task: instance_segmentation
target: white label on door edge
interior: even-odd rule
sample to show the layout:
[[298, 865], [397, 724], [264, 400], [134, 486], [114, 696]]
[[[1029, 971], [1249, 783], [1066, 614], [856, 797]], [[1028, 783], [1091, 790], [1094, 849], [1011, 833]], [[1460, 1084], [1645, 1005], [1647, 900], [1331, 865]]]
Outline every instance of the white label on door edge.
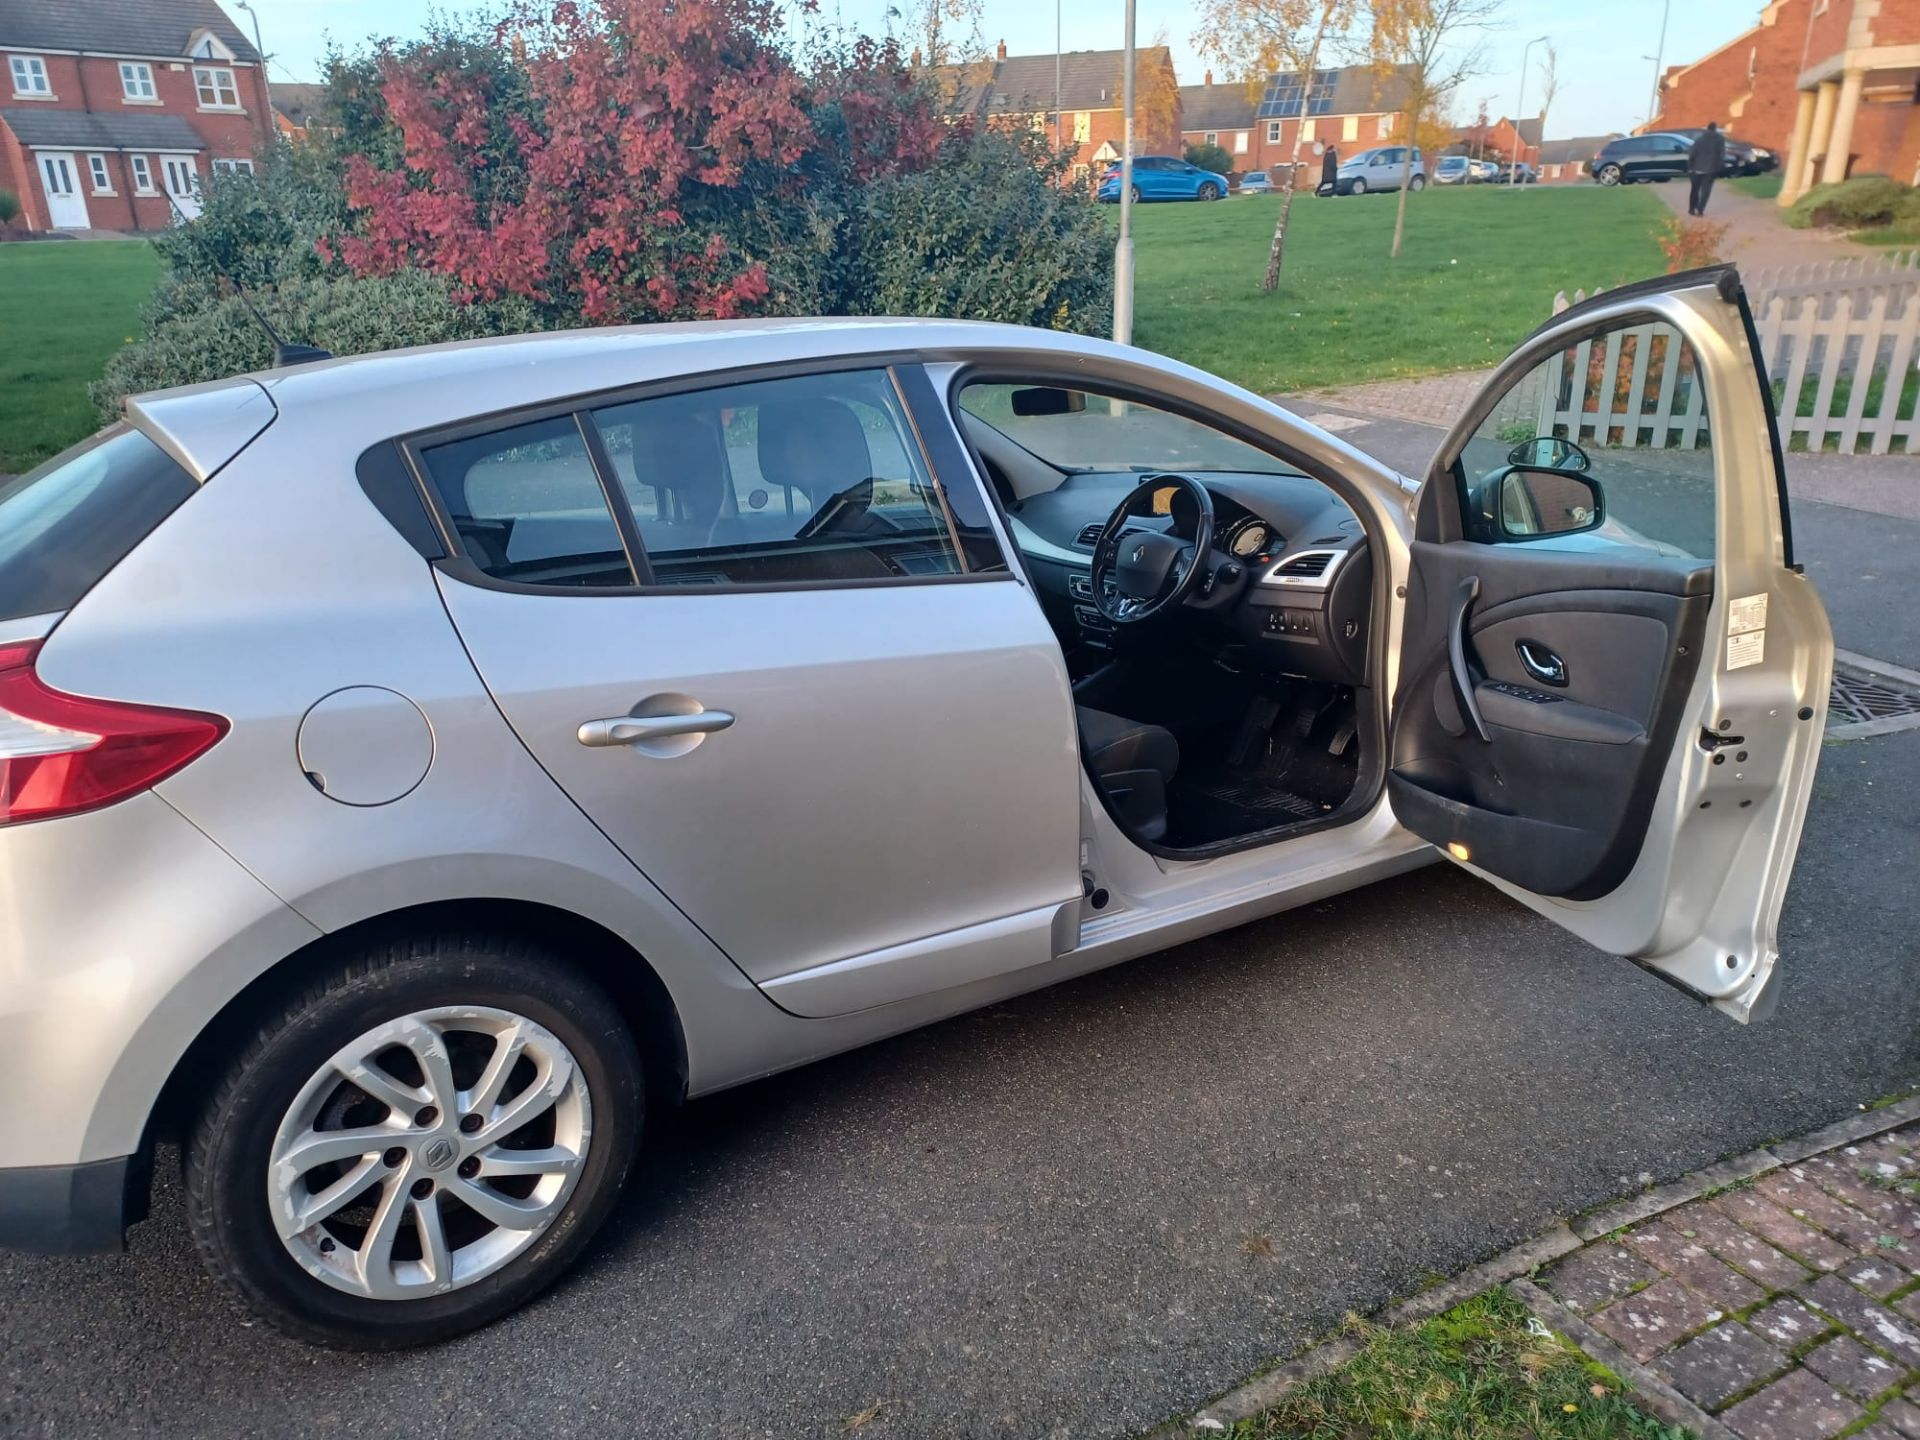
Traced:
[[1765, 630], [1761, 629], [1728, 636], [1726, 668], [1732, 670], [1761, 663], [1764, 656]]
[[1751, 631], [1765, 630], [1767, 622], [1768, 594], [1762, 593], [1757, 595], [1736, 599], [1730, 604], [1728, 629], [1731, 636]]

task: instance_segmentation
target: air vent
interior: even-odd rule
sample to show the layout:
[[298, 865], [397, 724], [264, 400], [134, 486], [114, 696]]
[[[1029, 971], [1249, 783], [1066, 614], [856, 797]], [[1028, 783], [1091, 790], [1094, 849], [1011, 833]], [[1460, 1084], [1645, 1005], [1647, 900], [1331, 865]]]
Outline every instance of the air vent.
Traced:
[[1090, 549], [1094, 548], [1104, 527], [1104, 522], [1096, 522], [1083, 527], [1076, 537], [1075, 544], [1080, 547]]
[[1282, 563], [1273, 573], [1277, 575], [1299, 578], [1315, 578], [1325, 573], [1334, 558], [1332, 552], [1311, 552], [1298, 555]]

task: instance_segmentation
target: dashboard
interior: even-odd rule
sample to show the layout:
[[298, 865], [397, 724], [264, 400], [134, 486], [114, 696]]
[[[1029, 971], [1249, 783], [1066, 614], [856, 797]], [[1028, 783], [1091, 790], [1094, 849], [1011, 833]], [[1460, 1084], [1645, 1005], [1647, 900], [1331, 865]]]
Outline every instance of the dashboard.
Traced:
[[[1349, 507], [1322, 484], [1304, 476], [1232, 472], [1195, 474], [1214, 506], [1213, 561], [1218, 579], [1184, 609], [1217, 646], [1234, 646], [1237, 659], [1264, 669], [1352, 685], [1365, 683], [1367, 623], [1372, 601], [1372, 571], [1364, 529]], [[1139, 472], [1071, 472], [1057, 488], [1029, 496], [1010, 509], [1013, 533], [1057, 628], [1095, 649], [1112, 649], [1115, 630], [1093, 602], [1091, 571], [1094, 541], [1117, 505], [1141, 482]], [[1194, 538], [1198, 509], [1182, 486], [1170, 485], [1152, 496], [1151, 513], [1128, 522], [1133, 528], [1162, 530], [1184, 539]]]

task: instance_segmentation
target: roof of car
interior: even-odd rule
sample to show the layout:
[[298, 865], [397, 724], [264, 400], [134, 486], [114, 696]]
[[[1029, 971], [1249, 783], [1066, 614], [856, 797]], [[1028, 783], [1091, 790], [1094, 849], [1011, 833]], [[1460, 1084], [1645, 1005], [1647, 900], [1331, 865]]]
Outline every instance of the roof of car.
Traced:
[[127, 403], [135, 410], [167, 398], [259, 384], [282, 414], [325, 412], [327, 432], [345, 441], [365, 435], [364, 443], [491, 414], [663, 380], [764, 366], [873, 355], [878, 363], [907, 351], [931, 358], [962, 358], [995, 351], [1106, 353], [1181, 371], [1192, 368], [1092, 336], [1008, 324], [899, 317], [833, 317], [691, 322], [583, 329], [469, 340], [327, 360], [134, 397]]

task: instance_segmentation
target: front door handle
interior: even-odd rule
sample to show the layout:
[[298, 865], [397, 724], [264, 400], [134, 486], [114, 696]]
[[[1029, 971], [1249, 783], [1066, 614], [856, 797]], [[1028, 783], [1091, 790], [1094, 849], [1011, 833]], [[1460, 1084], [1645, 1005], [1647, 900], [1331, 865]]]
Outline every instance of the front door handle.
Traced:
[[1491, 737], [1483, 720], [1474, 694], [1475, 678], [1469, 663], [1467, 630], [1472, 608], [1479, 595], [1480, 583], [1476, 575], [1461, 580], [1455, 592], [1447, 637], [1450, 675], [1457, 705], [1479, 740], [1491, 744]]
[[1543, 684], [1556, 687], [1565, 687], [1569, 682], [1566, 664], [1557, 653], [1536, 641], [1523, 639], [1516, 642], [1516, 651], [1524, 669], [1532, 678]]
[[692, 713], [649, 716], [627, 715], [583, 722], [576, 733], [580, 744], [591, 747], [629, 746], [676, 737], [702, 736], [730, 728], [735, 722], [735, 716], [728, 711], [703, 709]]

